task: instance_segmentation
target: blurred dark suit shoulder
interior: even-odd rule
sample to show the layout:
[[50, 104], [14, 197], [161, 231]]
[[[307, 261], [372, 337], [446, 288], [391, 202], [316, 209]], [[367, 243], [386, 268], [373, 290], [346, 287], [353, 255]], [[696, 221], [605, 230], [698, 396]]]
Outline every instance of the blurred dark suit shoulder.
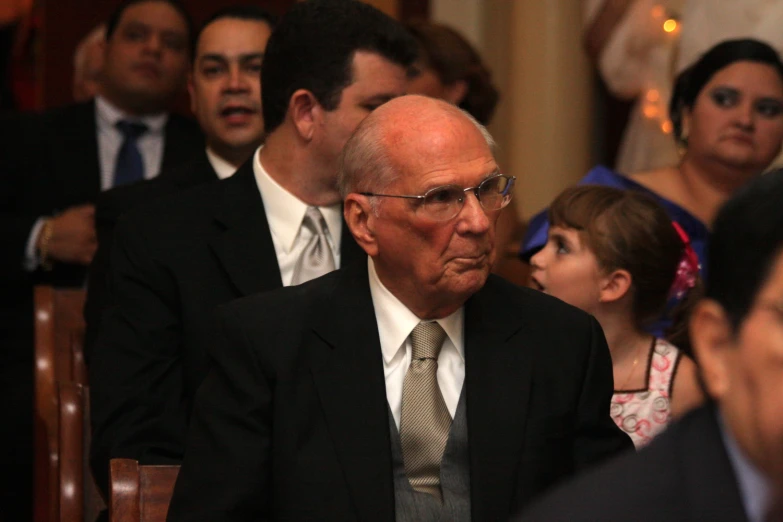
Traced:
[[89, 363], [97, 332], [99, 328], [102, 314], [108, 304], [107, 285], [106, 277], [109, 271], [109, 258], [115, 227], [119, 218], [129, 211], [138, 206], [154, 202], [158, 199], [194, 186], [217, 181], [218, 176], [208, 159], [204, 149], [185, 163], [168, 171], [164, 171], [154, 179], [115, 188], [101, 193], [97, 199], [95, 216], [98, 248], [88, 273], [88, 292], [85, 307], [85, 317], [87, 324], [85, 340], [85, 358]]
[[705, 406], [691, 413], [671, 426], [637, 454], [627, 454], [579, 477], [559, 488], [534, 505], [531, 509], [515, 520], [519, 522], [558, 521], [586, 522], [590, 521], [621, 522], [633, 520], [639, 522], [656, 522], [661, 520], [684, 521], [739, 522], [747, 520], [733, 469], [728, 457], [712, 406]]

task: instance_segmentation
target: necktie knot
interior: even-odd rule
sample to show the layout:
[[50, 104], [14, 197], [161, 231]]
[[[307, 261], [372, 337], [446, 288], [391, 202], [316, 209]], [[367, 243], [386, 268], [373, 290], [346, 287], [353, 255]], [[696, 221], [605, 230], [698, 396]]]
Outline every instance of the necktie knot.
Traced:
[[411, 334], [412, 346], [412, 359], [416, 360], [423, 359], [432, 359], [437, 360], [444, 340], [445, 340], [446, 334], [442, 327], [436, 322], [420, 322], [414, 329]]
[[121, 120], [116, 123], [116, 126], [126, 139], [130, 139], [135, 140], [148, 131], [148, 127], [144, 123]]
[[292, 284], [300, 284], [330, 272], [336, 268], [334, 258], [326, 234], [328, 229], [324, 218], [320, 210], [316, 207], [308, 207], [302, 222], [301, 227], [310, 231], [312, 235], [305, 247], [294, 268], [292, 279]]

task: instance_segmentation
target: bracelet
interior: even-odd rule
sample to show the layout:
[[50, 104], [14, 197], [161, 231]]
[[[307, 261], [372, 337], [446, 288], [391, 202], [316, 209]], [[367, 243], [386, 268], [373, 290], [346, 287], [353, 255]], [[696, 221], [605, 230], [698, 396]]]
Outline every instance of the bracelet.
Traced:
[[49, 271], [52, 269], [52, 262], [49, 258], [49, 244], [52, 238], [54, 230], [54, 224], [52, 219], [47, 219], [42, 226], [40, 233], [39, 251], [40, 265], [44, 270]]

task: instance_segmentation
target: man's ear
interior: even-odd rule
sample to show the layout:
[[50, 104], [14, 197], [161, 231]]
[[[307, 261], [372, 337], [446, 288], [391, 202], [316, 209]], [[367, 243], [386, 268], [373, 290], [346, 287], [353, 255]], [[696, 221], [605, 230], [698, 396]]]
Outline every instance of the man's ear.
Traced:
[[632, 275], [626, 270], [622, 269], [618, 269], [601, 278], [600, 282], [599, 301], [602, 303], [609, 303], [618, 301], [629, 293], [632, 285]]
[[190, 102], [190, 109], [192, 113], [196, 114], [196, 99], [194, 89], [193, 78], [193, 74], [191, 70], [187, 77], [187, 89], [189, 94]]
[[298, 134], [306, 141], [311, 141], [315, 133], [316, 127], [320, 121], [320, 117], [323, 110], [315, 97], [310, 91], [303, 89], [299, 89], [293, 93], [289, 101], [288, 111]]
[[361, 248], [371, 257], [375, 257], [378, 252], [378, 247], [374, 229], [376, 218], [368, 197], [355, 193], [351, 193], [346, 198], [343, 205], [344, 218], [346, 223], [354, 238]]
[[689, 329], [693, 351], [701, 372], [702, 378], [709, 395], [718, 401], [728, 392], [730, 381], [730, 368], [734, 361], [733, 355], [736, 349], [733, 340], [733, 333], [730, 322], [723, 307], [715, 301], [710, 299], [704, 299], [695, 306], [689, 324]]

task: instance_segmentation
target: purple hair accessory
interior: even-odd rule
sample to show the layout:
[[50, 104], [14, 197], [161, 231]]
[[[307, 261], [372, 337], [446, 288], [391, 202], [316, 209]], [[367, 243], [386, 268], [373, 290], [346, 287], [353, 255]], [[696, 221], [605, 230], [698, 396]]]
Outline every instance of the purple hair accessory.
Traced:
[[673, 221], [672, 224], [683, 242], [684, 246], [683, 253], [677, 268], [673, 283], [670, 290], [670, 296], [680, 300], [690, 290], [696, 285], [699, 269], [698, 257], [691, 245], [690, 239], [687, 234], [677, 222]]

